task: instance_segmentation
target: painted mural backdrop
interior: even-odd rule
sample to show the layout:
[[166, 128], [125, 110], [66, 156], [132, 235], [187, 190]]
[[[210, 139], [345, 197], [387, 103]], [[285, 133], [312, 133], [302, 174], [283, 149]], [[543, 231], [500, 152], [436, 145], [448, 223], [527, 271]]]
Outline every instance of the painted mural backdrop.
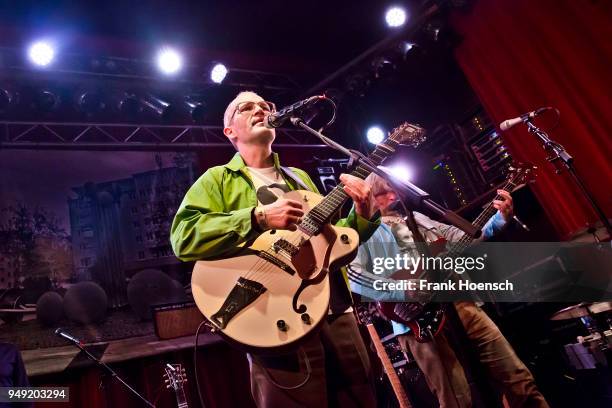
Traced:
[[172, 219], [186, 191], [201, 172], [195, 165], [195, 156], [189, 153], [121, 152], [82, 152], [15, 150], [1, 150], [0, 155], [0, 340], [16, 343], [23, 349], [53, 347], [64, 343], [52, 334], [55, 327], [68, 327], [88, 341], [104, 341], [153, 333], [150, 305], [188, 300], [185, 289], [189, 284], [190, 265], [180, 263], [173, 255], [169, 242], [169, 232]]

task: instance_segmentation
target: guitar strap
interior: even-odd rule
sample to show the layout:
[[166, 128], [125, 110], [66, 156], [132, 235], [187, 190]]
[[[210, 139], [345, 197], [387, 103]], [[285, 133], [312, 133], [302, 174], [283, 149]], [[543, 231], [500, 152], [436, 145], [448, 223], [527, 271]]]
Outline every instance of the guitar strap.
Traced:
[[308, 191], [312, 191], [312, 189], [305, 184], [295, 173], [295, 172], [288, 167], [282, 166], [280, 166], [281, 169], [285, 174], [287, 176], [303, 189]]

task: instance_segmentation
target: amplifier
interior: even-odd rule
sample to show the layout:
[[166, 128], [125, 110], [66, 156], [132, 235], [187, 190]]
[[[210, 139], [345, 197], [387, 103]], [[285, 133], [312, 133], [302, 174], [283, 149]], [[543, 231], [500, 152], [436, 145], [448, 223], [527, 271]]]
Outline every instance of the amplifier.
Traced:
[[155, 332], [159, 339], [164, 340], [191, 335], [195, 335], [197, 329], [204, 317], [197, 308], [194, 302], [181, 302], [179, 303], [160, 304], [152, 306], [153, 317]]

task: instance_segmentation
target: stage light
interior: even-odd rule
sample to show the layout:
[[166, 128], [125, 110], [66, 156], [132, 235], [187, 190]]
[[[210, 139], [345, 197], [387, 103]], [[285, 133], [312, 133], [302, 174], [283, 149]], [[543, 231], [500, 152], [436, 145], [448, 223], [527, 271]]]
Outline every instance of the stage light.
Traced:
[[406, 60], [408, 56], [414, 48], [415, 48], [416, 44], [406, 41], [402, 41], [397, 45], [397, 50], [399, 54], [403, 60]]
[[80, 111], [88, 116], [94, 115], [102, 111], [106, 108], [106, 104], [101, 94], [97, 92], [93, 91], [85, 91], [80, 94], [77, 99], [77, 104]]
[[28, 52], [28, 56], [32, 63], [38, 66], [44, 67], [49, 65], [53, 61], [55, 54], [53, 47], [49, 43], [40, 41], [34, 43], [29, 47]]
[[406, 12], [403, 8], [399, 7], [392, 7], [387, 10], [385, 15], [385, 19], [388, 26], [394, 28], [402, 26], [405, 22], [407, 17]]
[[5, 112], [14, 104], [15, 100], [15, 96], [13, 93], [6, 89], [0, 89], [0, 113], [4, 113]]
[[212, 69], [211, 68], [210, 77], [211, 81], [218, 84], [222, 83], [228, 73], [228, 70], [226, 66], [220, 63], [216, 63]]
[[374, 75], [377, 79], [382, 77], [386, 77], [390, 75], [395, 71], [396, 67], [392, 61], [385, 57], [378, 57], [372, 61], [371, 65], [374, 71]]
[[162, 73], [169, 75], [175, 74], [181, 70], [183, 63], [181, 55], [175, 50], [170, 48], [164, 48], [158, 53], [157, 57], [157, 61], [158, 67]]
[[371, 126], [367, 131], [367, 138], [369, 142], [373, 144], [377, 144], [381, 143], [384, 139], [385, 138], [385, 134], [383, 130], [379, 127], [377, 126]]
[[411, 167], [404, 163], [396, 163], [388, 167], [388, 169], [392, 175], [396, 178], [401, 181], [411, 181], [414, 175], [414, 171]]
[[136, 119], [139, 114], [142, 110], [140, 103], [136, 95], [129, 93], [125, 93], [118, 103], [118, 108], [124, 118], [129, 119]]
[[42, 112], [50, 112], [55, 109], [59, 105], [60, 101], [59, 97], [50, 91], [46, 90], [43, 90], [38, 92], [35, 96], [34, 104], [37, 109]]
[[139, 99], [143, 110], [148, 112], [160, 118], [165, 122], [183, 122], [188, 119], [188, 112], [183, 102], [175, 100], [166, 100], [152, 94], [146, 94]]
[[199, 102], [188, 99], [185, 103], [186, 105], [192, 120], [194, 123], [201, 124], [203, 123], [206, 115], [206, 104], [203, 102]]

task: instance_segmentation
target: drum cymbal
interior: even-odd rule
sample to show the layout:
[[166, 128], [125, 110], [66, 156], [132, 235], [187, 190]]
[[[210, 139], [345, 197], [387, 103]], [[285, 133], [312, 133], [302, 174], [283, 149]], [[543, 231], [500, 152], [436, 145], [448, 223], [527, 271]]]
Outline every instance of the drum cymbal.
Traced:
[[588, 307], [591, 313], [596, 314], [612, 310], [612, 302], [596, 302], [589, 306]]
[[589, 311], [588, 306], [591, 304], [587, 302], [582, 302], [582, 303], [575, 305], [562, 309], [557, 312], [553, 314], [550, 320], [561, 320], [578, 318], [582, 317], [589, 316]]

